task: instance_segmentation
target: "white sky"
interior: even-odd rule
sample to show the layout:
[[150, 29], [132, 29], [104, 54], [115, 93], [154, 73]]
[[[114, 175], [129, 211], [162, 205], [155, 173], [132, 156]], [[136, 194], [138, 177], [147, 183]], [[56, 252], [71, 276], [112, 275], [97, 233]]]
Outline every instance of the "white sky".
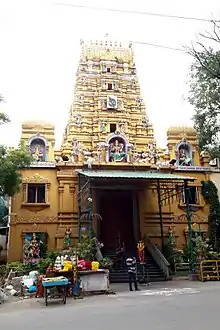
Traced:
[[[0, 110], [8, 113], [13, 122], [0, 128], [0, 143], [11, 144], [17, 144], [19, 140], [21, 131], [21, 122], [30, 119], [39, 119], [52, 122], [56, 127], [56, 143], [58, 147], [68, 118], [69, 107], [72, 100], [75, 81], [75, 73], [79, 58], [79, 38], [102, 39], [107, 32], [113, 40], [129, 41], [131, 40], [148, 42], [178, 48], [184, 45], [189, 45], [198, 33], [212, 28], [211, 24], [198, 21], [192, 21], [162, 18], [142, 15], [136, 15], [95, 11], [55, 5], [50, 0], [0, 0], [0, 93], [4, 96], [6, 103], [0, 106]], [[190, 125], [190, 119], [192, 115], [192, 108], [183, 100], [183, 96], [187, 94], [186, 82], [190, 64], [192, 60], [188, 55], [178, 52], [142, 45], [134, 45], [137, 70], [140, 82], [142, 94], [145, 101], [148, 115], [155, 128], [155, 132], [159, 146], [166, 146], [165, 136], [166, 130], [170, 125]], [[220, 19], [220, 4], [218, 0], [187, 0], [183, 1], [171, 0], [156, 0], [152, 1], [134, 0], [113, 0], [109, 1], [99, 0], [54, 0], [54, 2], [66, 3], [153, 12], [173, 15], [201, 17], [211, 19]]]

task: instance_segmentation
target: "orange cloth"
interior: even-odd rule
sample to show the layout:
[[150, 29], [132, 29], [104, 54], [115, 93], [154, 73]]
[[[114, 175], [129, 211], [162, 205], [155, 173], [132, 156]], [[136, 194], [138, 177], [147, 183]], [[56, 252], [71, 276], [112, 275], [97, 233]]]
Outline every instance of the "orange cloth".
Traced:
[[42, 283], [42, 279], [46, 276], [39, 276], [38, 279], [37, 285], [36, 296], [39, 297], [44, 297], [44, 289]]

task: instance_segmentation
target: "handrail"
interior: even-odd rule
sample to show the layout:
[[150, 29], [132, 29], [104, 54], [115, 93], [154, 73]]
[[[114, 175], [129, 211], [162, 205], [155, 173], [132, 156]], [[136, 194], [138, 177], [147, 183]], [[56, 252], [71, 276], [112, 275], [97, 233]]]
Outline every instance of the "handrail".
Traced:
[[171, 278], [170, 269], [170, 264], [161, 252], [157, 246], [152, 243], [149, 237], [145, 237], [145, 245], [148, 251], [156, 263], [160, 268], [163, 272], [167, 280]]

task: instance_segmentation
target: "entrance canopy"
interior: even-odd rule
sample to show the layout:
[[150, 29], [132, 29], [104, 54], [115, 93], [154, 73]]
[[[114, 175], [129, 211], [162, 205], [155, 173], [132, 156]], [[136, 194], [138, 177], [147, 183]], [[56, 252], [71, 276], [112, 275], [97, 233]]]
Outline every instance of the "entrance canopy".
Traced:
[[158, 208], [160, 221], [162, 248], [163, 250], [164, 243], [163, 222], [162, 209], [162, 205], [168, 201], [168, 203], [172, 202], [175, 195], [177, 197], [184, 192], [186, 200], [186, 204], [188, 223], [191, 224], [189, 206], [189, 191], [188, 182], [197, 180], [192, 177], [178, 175], [156, 171], [114, 170], [100, 170], [86, 169], [84, 170], [78, 170], [78, 198], [79, 228], [79, 241], [81, 236], [82, 219], [88, 220], [89, 224], [90, 237], [92, 237], [93, 227], [93, 202], [92, 204], [93, 197], [92, 190], [98, 188], [97, 182], [105, 185], [100, 188], [106, 188], [106, 180], [108, 188], [110, 186], [108, 183], [112, 182], [115, 190], [125, 188], [123, 183], [130, 184], [127, 188], [132, 190], [134, 189], [134, 184], [137, 183], [135, 186], [139, 186], [139, 183], [149, 182], [156, 185], [156, 187], [158, 198]]
[[191, 177], [185, 176], [176, 175], [167, 173], [157, 172], [147, 171], [143, 171], [113, 170], [78, 170], [78, 174], [88, 178], [89, 179], [126, 179], [147, 180], [153, 180], [168, 181], [193, 181], [196, 179]]

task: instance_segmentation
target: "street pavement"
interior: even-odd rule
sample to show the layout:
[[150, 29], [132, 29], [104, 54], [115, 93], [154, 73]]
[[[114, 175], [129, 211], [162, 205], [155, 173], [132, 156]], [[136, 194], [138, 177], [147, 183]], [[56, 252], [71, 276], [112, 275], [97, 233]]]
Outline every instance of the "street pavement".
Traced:
[[140, 291], [136, 292], [127, 292], [127, 286], [114, 286], [113, 289], [119, 292], [114, 295], [102, 295], [86, 297], [82, 300], [78, 300], [68, 299], [67, 304], [64, 305], [58, 301], [51, 301], [46, 308], [42, 299], [31, 299], [10, 303], [6, 303], [0, 306], [0, 329], [15, 330], [29, 329], [33, 330], [44, 329], [52, 330], [75, 328], [82, 330], [108, 330], [112, 329], [119, 330], [143, 330], [149, 329], [152, 330], [186, 330], [187, 328], [199, 330], [218, 329], [220, 317], [219, 307], [220, 295], [220, 282], [214, 282], [205, 283], [185, 281], [174, 281], [155, 284], [153, 284], [148, 287], [142, 287]]

